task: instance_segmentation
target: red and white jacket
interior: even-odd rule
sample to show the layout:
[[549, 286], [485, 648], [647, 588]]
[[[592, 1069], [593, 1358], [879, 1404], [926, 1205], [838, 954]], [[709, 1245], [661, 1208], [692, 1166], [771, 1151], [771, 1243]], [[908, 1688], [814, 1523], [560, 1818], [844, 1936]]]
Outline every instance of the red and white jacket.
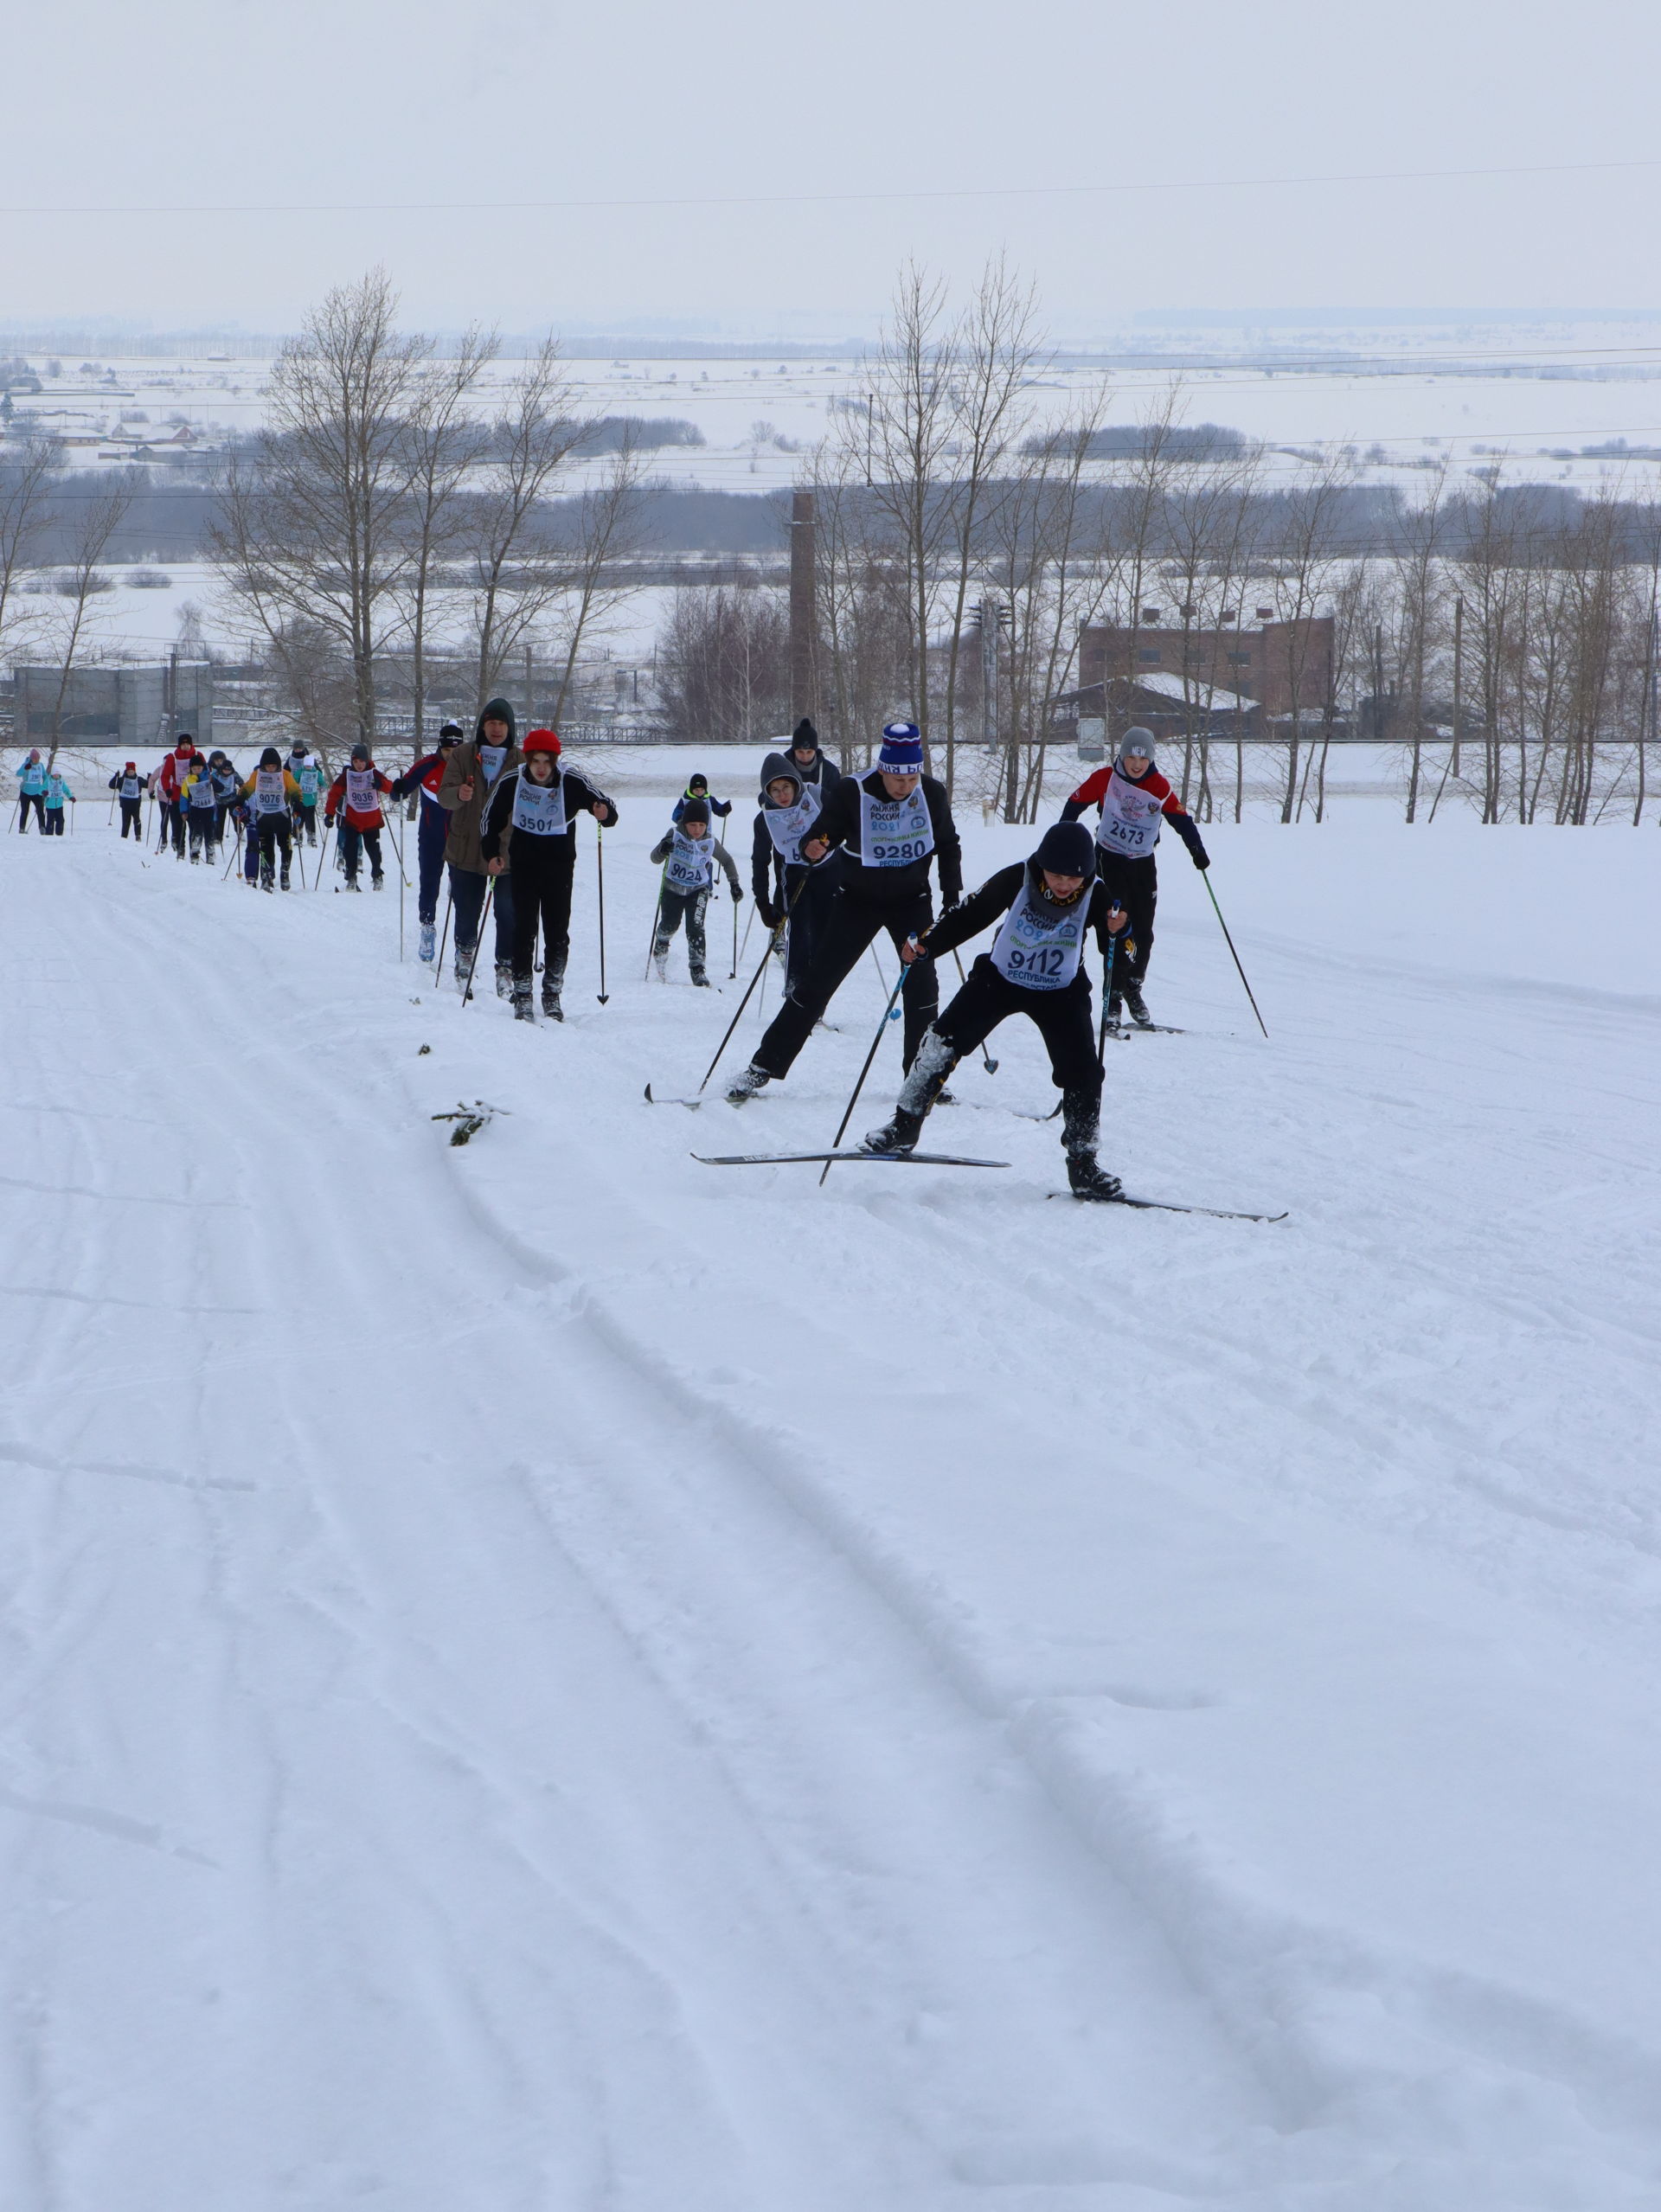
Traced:
[[1132, 860], [1151, 859], [1165, 818], [1183, 839], [1197, 866], [1208, 864], [1196, 825], [1183, 806], [1167, 779], [1151, 766], [1141, 778], [1132, 779], [1116, 762], [1096, 771], [1070, 795], [1062, 810], [1062, 820], [1076, 820], [1093, 802], [1100, 811], [1095, 842], [1103, 851]]
[[180, 798], [186, 778], [195, 773], [199, 760], [202, 757], [193, 748], [189, 753], [183, 753], [175, 749], [164, 756], [157, 778], [158, 787], [166, 801], [176, 803]]
[[324, 802], [325, 822], [334, 822], [338, 810], [343, 812], [347, 824], [360, 831], [380, 829], [384, 817], [378, 802], [367, 808], [358, 802], [380, 793], [390, 794], [393, 787], [388, 778], [375, 767], [362, 770], [349, 767], [342, 771], [329, 789]]

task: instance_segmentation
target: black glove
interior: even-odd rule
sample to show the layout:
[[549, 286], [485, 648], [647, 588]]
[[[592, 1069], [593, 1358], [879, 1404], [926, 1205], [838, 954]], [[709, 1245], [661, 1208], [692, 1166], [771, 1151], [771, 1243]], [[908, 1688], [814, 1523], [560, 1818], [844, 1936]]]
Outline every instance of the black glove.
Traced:
[[768, 903], [758, 901], [757, 911], [768, 930], [776, 930], [784, 918], [782, 910]]
[[1209, 856], [1202, 844], [1196, 837], [1190, 847], [1190, 856], [1196, 869], [1202, 870], [1207, 869], [1210, 864]]
[[734, 886], [731, 894], [735, 905], [741, 903], [744, 895], [741, 888]]

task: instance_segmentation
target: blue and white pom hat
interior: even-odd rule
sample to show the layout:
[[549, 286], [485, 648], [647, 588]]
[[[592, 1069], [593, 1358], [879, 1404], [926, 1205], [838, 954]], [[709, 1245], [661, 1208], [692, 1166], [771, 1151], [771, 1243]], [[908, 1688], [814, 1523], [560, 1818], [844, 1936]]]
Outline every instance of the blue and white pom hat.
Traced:
[[897, 774], [921, 773], [923, 766], [923, 750], [920, 730], [915, 723], [901, 720], [889, 722], [883, 728], [878, 766], [881, 769]]

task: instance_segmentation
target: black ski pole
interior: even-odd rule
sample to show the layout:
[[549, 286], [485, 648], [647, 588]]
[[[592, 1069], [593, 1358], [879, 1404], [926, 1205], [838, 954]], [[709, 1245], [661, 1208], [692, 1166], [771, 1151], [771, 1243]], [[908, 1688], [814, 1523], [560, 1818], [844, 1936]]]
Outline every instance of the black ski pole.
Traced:
[[647, 965], [643, 973], [643, 983], [650, 980], [652, 959], [656, 949], [657, 935], [662, 912], [664, 876], [660, 871], [660, 885], [653, 916], [649, 940]]
[[608, 996], [606, 986], [606, 945], [603, 867], [603, 827], [596, 817], [596, 859], [600, 987], [597, 995], [599, 1002], [602, 1006], [607, 1003]]
[[435, 980], [440, 976], [453, 901], [453, 886], [447, 888], [446, 907], [437, 959], [434, 967], [434, 977]]
[[[1108, 1026], [1112, 994], [1111, 986], [1118, 939], [1117, 933], [1110, 933], [1104, 967], [1102, 1010], [1099, 1025], [1098, 1068], [1105, 1070], [1105, 1046]], [[1120, 911], [1116, 902], [1112, 911]]]
[[240, 824], [237, 828], [236, 840], [233, 847], [232, 853], [221, 875], [221, 882], [227, 880], [232, 867], [241, 848], [241, 830]]
[[[909, 970], [902, 959], [899, 977], [888, 1000], [830, 1148], [833, 1152], [839, 1148], [860, 1094], [904, 985]], [[823, 1186], [833, 1162], [826, 1159], [818, 1183]]]
[[[739, 951], [738, 913], [739, 897], [735, 890], [732, 897], [733, 916], [733, 947], [731, 965], [729, 971], [729, 980], [735, 979]], [[727, 856], [727, 850], [723, 843], [719, 845], [724, 860]]]
[[315, 889], [320, 888], [322, 873], [330, 836], [335, 835], [337, 850], [339, 842], [336, 822], [331, 818], [326, 821], [324, 837], [320, 843], [317, 877], [311, 888]]
[[471, 997], [478, 959], [484, 943], [485, 925], [488, 920], [495, 888], [495, 876], [491, 876], [487, 883], [487, 888], [481, 914], [478, 939], [473, 948], [462, 1001], [464, 1007]]
[[767, 964], [787, 926], [791, 912], [806, 880], [804, 876], [803, 883], [798, 885], [777, 926], [771, 933], [761, 959], [699, 1086], [697, 1094], [701, 1094], [709, 1080], [739, 1023], [751, 997], [766, 971]]
[[[985, 1071], [990, 1074], [996, 1074], [999, 1062], [990, 1055], [984, 1040], [981, 1048]], [[959, 953], [954, 947], [952, 956], [958, 970], [961, 986], [966, 988], [966, 977]]]
[[1211, 886], [1209, 870], [1202, 870], [1207, 889], [1238, 973], [1261, 1030], [1267, 1040], [1268, 1033], [1231, 937]]

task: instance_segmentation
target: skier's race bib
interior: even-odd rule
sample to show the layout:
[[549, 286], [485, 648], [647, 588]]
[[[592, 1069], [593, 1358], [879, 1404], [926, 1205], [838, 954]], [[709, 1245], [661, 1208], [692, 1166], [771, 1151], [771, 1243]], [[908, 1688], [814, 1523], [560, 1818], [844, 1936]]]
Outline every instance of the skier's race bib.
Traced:
[[802, 797], [795, 805], [781, 808], [768, 804], [762, 811], [762, 817], [773, 846], [786, 865], [798, 864], [802, 860], [800, 843], [820, 811], [822, 802], [817, 789], [804, 787]]
[[64, 804], [67, 786], [61, 779], [55, 776], [49, 780], [47, 788], [45, 804], [48, 811], [61, 810]]
[[713, 882], [715, 856], [715, 839], [708, 833], [701, 839], [689, 838], [677, 826], [673, 832], [674, 843], [664, 867], [664, 884], [667, 888], [684, 894], [709, 888]]
[[283, 812], [287, 805], [284, 772], [279, 770], [257, 770], [254, 776], [253, 810], [256, 814], [269, 815]]
[[476, 748], [478, 758], [484, 768], [487, 785], [493, 785], [501, 773], [509, 747], [481, 745]]
[[308, 806], [315, 805], [321, 785], [321, 772], [316, 766], [308, 763], [293, 771], [299, 788], [302, 803]]
[[140, 796], [141, 787], [139, 779], [136, 777], [125, 777], [120, 785], [119, 795], [124, 801], [134, 799]]
[[1019, 893], [1005, 916], [989, 955], [994, 969], [1009, 983], [1027, 989], [1047, 991], [1066, 989], [1078, 976], [1087, 933], [1091, 890], [1083, 890], [1073, 906], [1061, 912], [1049, 908], [1034, 895], [1030, 882], [1023, 879]]
[[510, 818], [513, 830], [537, 836], [564, 835], [568, 826], [563, 795], [563, 773], [557, 771], [549, 784], [541, 785], [533, 781], [523, 767], [518, 773], [517, 785]]
[[27, 795], [37, 795], [43, 792], [47, 786], [47, 773], [43, 766], [37, 765], [25, 766], [22, 773], [22, 789]]
[[1096, 833], [1097, 842], [1104, 850], [1138, 857], [1151, 853], [1159, 838], [1163, 811], [1162, 799], [1143, 791], [1119, 774], [1116, 766], [1110, 775]]
[[921, 781], [906, 798], [895, 800], [875, 797], [860, 785], [861, 864], [869, 868], [898, 869], [923, 859], [934, 850], [934, 836]]
[[193, 780], [188, 790], [189, 803], [193, 809], [206, 811], [214, 808], [216, 804], [216, 794], [211, 780], [204, 774]]
[[348, 769], [345, 775], [347, 805], [353, 812], [367, 814], [378, 811], [379, 804], [375, 772], [371, 770], [359, 771]]

